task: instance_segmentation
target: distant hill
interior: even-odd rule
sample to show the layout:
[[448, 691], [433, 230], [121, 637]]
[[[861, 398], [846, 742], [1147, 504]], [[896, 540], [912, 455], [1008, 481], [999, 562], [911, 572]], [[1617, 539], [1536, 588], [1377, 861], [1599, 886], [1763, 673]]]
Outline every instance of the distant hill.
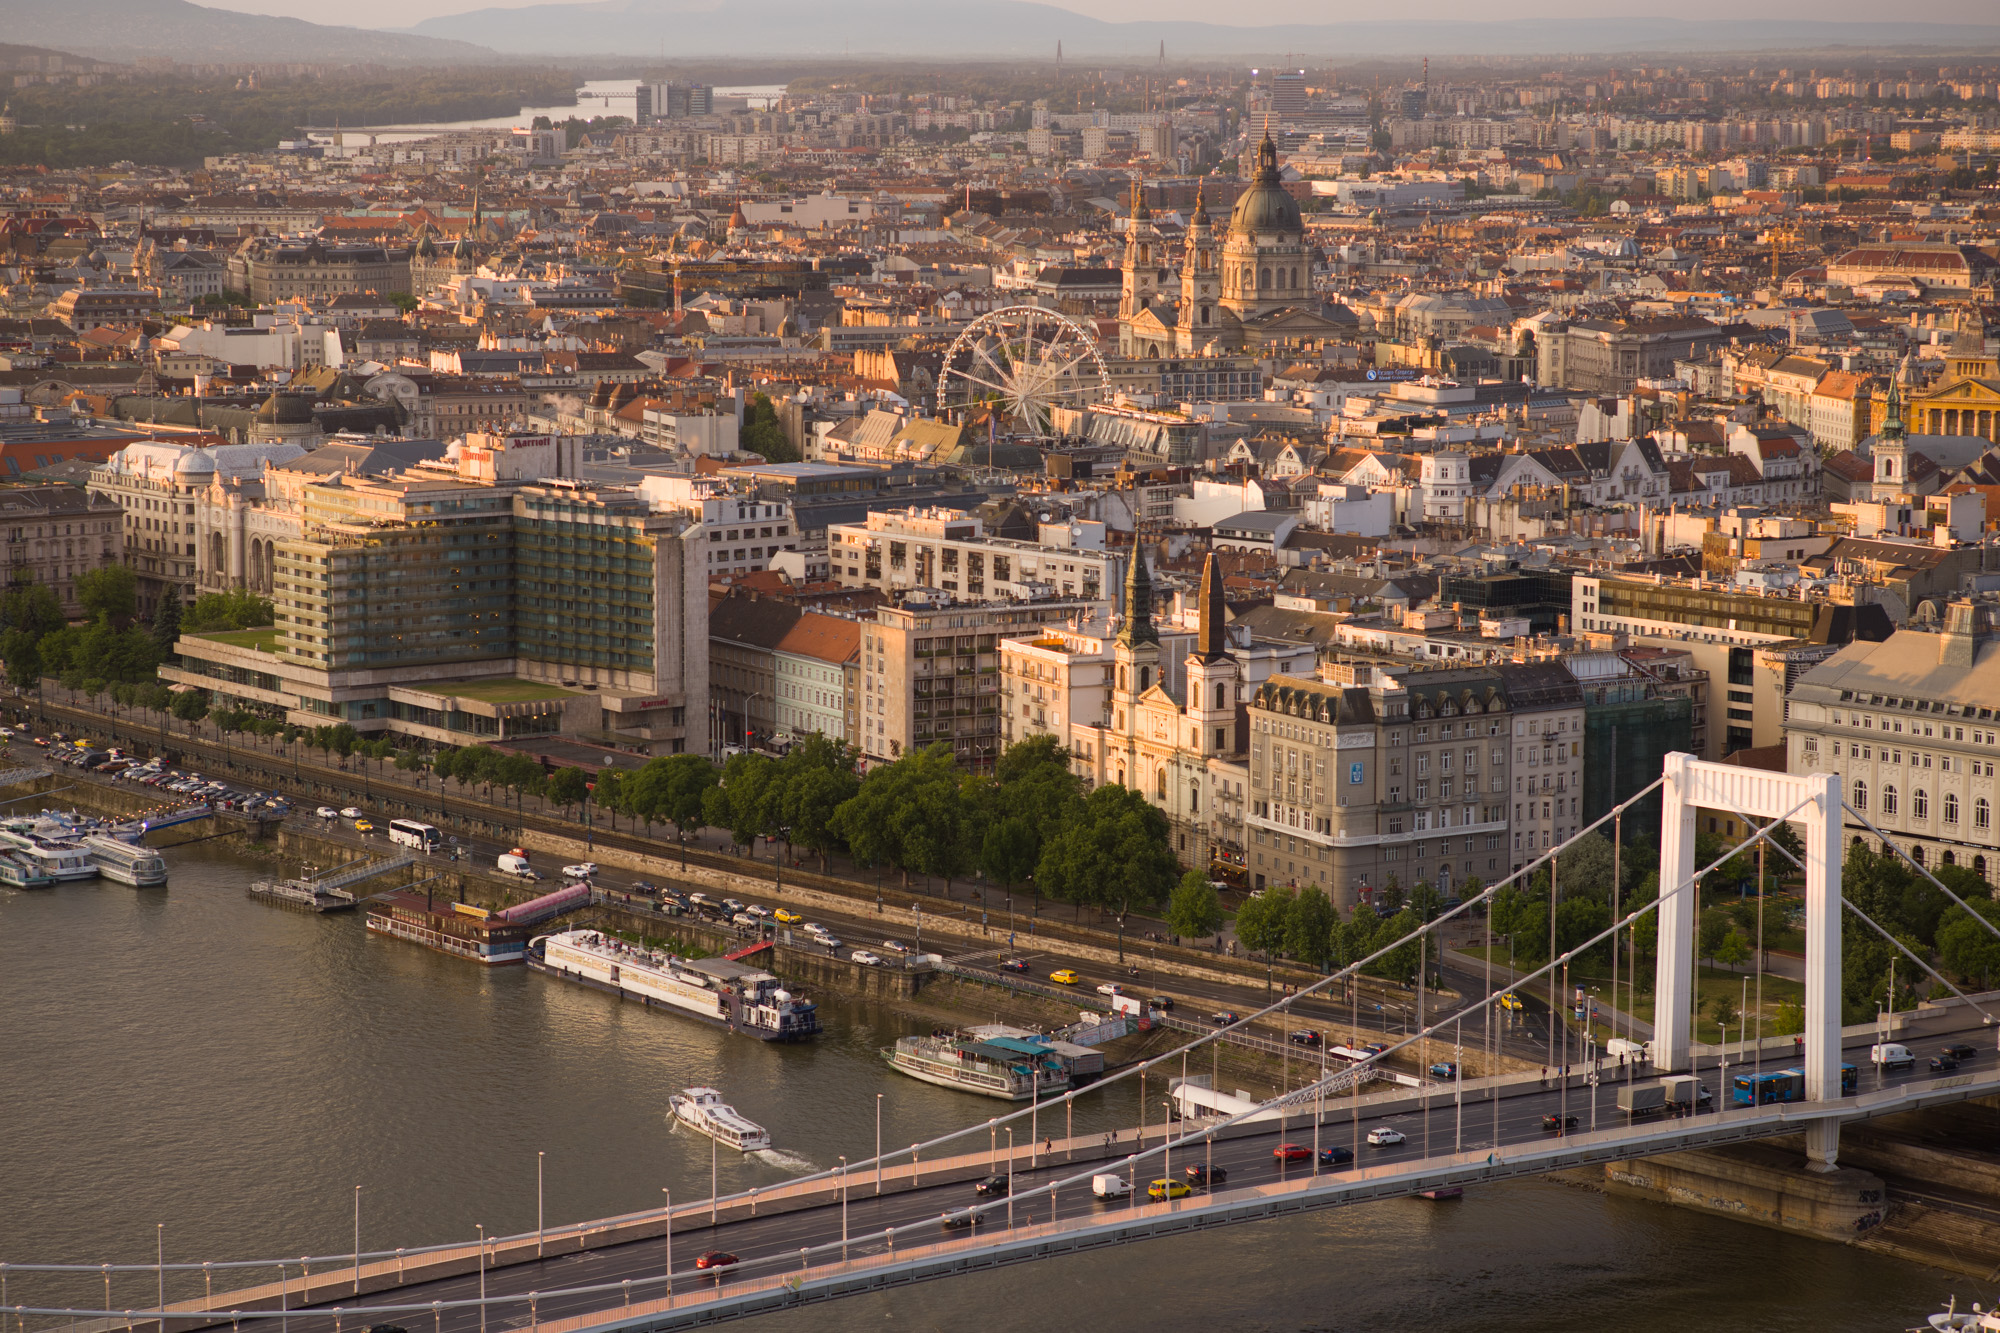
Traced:
[[144, 57], [165, 57], [187, 62], [271, 60], [327, 63], [454, 64], [493, 60], [493, 51], [466, 41], [312, 24], [298, 19], [253, 15], [200, 6], [181, 0], [0, 0], [0, 31], [12, 42], [87, 53], [90, 59], [125, 62]]
[[[1246, 55], [1321, 58], [1423, 53], [1432, 55], [1673, 51], [1800, 51], [1834, 46], [1950, 50], [1957, 54], [2000, 50], [2000, 25], [1928, 24], [1922, 22], [1688, 21], [1663, 18], [1547, 19], [1481, 23], [1363, 19], [1257, 27], [1188, 22], [1105, 22], [1029, 0], [969, 4], [914, 0], [861, 0], [833, 5], [820, 0], [601, 0], [593, 3], [482, 9], [424, 20], [411, 33], [479, 42], [505, 53], [573, 55], [664, 49], [669, 56], [819, 55], [890, 56], [1053, 56], [1058, 40], [1071, 57], [1150, 56], [1164, 41], [1170, 60]], [[1346, 0], [1355, 14], [1380, 11]]]

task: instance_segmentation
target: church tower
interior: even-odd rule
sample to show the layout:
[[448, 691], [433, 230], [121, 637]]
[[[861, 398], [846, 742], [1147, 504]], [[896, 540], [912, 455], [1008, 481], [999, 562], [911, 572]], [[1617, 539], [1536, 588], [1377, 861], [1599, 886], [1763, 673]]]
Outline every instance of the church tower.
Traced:
[[1111, 736], [1122, 752], [1111, 771], [1112, 780], [1143, 790], [1143, 779], [1137, 769], [1138, 703], [1159, 679], [1161, 646], [1152, 615], [1152, 585], [1142, 545], [1136, 543], [1129, 558], [1125, 589], [1123, 622], [1113, 647], [1113, 718]]
[[1205, 203], [1205, 181], [1205, 177], [1198, 183], [1197, 196], [1190, 217], [1181, 276], [1181, 306], [1177, 337], [1178, 351], [1184, 355], [1195, 354], [1217, 337], [1218, 325], [1215, 317], [1220, 294], [1219, 249]]
[[1119, 317], [1121, 328], [1121, 356], [1135, 357], [1143, 354], [1131, 325], [1135, 317], [1152, 308], [1160, 295], [1160, 283], [1165, 256], [1163, 243], [1145, 200], [1141, 183], [1135, 179], [1132, 184], [1130, 215], [1123, 263]]
[[1194, 743], [1190, 748], [1204, 758], [1235, 752], [1234, 729], [1237, 702], [1241, 696], [1241, 665], [1227, 652], [1226, 613], [1222, 572], [1215, 553], [1211, 552], [1205, 561], [1199, 593], [1198, 629], [1194, 649], [1187, 659], [1187, 715]]
[[1875, 469], [1872, 499], [1879, 501], [1889, 500], [1908, 490], [1906, 426], [1903, 417], [1902, 385], [1909, 361], [1907, 354], [1891, 377], [1885, 403], [1885, 417], [1880, 431], [1873, 442], [1872, 459]]

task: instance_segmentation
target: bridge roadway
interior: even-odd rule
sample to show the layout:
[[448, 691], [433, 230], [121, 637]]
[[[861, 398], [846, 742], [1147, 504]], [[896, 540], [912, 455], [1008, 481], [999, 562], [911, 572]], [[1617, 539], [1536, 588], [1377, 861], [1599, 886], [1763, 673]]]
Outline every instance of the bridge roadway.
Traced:
[[[1310, 1105], [1295, 1111], [1286, 1125], [1248, 1122], [1207, 1143], [1140, 1163], [1071, 1161], [1062, 1142], [1045, 1158], [1017, 1130], [1014, 1193], [1082, 1174], [1077, 1184], [1014, 1205], [1010, 1232], [1007, 1202], [975, 1198], [971, 1183], [992, 1169], [1007, 1172], [1005, 1134], [997, 1158], [982, 1150], [929, 1164], [912, 1187], [906, 1163], [878, 1198], [871, 1170], [852, 1172], [844, 1221], [850, 1237], [905, 1226], [891, 1254], [879, 1238], [851, 1243], [845, 1265], [835, 1248], [803, 1264], [801, 1250], [842, 1243], [844, 1210], [833, 1182], [815, 1182], [790, 1207], [771, 1197], [757, 1217], [724, 1215], [711, 1227], [706, 1200], [675, 1206], [672, 1308], [663, 1304], [668, 1251], [654, 1215], [649, 1238], [578, 1250], [574, 1232], [552, 1233], [548, 1258], [534, 1259], [534, 1234], [505, 1241], [481, 1277], [468, 1244], [456, 1273], [354, 1295], [336, 1262], [313, 1274], [316, 1300], [292, 1307], [286, 1333], [354, 1333], [364, 1324], [399, 1324], [417, 1333], [475, 1333], [530, 1324], [528, 1294], [595, 1286], [599, 1291], [535, 1297], [531, 1321], [543, 1333], [610, 1327], [667, 1328], [734, 1318], [769, 1308], [1097, 1245], [1323, 1207], [1691, 1147], [1800, 1132], [1806, 1120], [1829, 1114], [1859, 1118], [2000, 1091], [1996, 1033], [1964, 1008], [1921, 1019], [1902, 1037], [1919, 1056], [1915, 1069], [1887, 1074], [1868, 1063], [1871, 1032], [1850, 1028], [1842, 1050], [1862, 1070], [1860, 1092], [1832, 1108], [1803, 1103], [1753, 1109], [1727, 1107], [1715, 1063], [1704, 1057], [1697, 1069], [1720, 1109], [1684, 1117], [1649, 1117], [1630, 1123], [1615, 1108], [1615, 1084], [1639, 1073], [1610, 1066], [1594, 1091], [1578, 1066], [1567, 1080], [1517, 1076], [1431, 1091], [1381, 1094], [1325, 1109], [1318, 1142], [1355, 1151], [1355, 1164], [1322, 1170], [1273, 1160], [1278, 1143], [1314, 1144]], [[1095, 1168], [1147, 1182], [1198, 1160], [1228, 1172], [1222, 1188], [1165, 1206], [1132, 1199], [1109, 1205], [1092, 1197], [1087, 1177]], [[1932, 1073], [1925, 1063], [1946, 1041], [1975, 1044], [1979, 1052], [1952, 1073]], [[711, 1248], [732, 1252], [743, 1262], [721, 1279], [695, 1270], [695, 1258]], [[974, 1233], [943, 1231], [941, 1216], [979, 1206], [988, 1218]], [[1760, 1067], [1768, 1072], [1797, 1063], [1783, 1043], [1767, 1043]], [[270, 1308], [244, 1291], [216, 1298], [211, 1310]], [[1382, 1124], [1407, 1136], [1400, 1146], [1370, 1147], [1364, 1134]], [[1565, 1136], [1543, 1129], [1545, 1114], [1576, 1115], [1578, 1127]], [[172, 1319], [171, 1333], [201, 1326], [202, 1320]], [[1106, 1147], [1094, 1138], [1077, 1152], [1098, 1157]], [[1730, 1074], [1749, 1061], [1748, 1052], [1732, 1052]], [[1162, 1130], [1154, 1123], [1145, 1146], [1158, 1149]]]

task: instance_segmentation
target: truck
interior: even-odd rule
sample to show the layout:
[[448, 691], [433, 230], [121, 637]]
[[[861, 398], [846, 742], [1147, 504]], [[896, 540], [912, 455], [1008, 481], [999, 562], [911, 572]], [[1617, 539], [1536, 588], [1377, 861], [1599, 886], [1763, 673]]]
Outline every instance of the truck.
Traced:
[[1115, 1174], [1097, 1174], [1092, 1177], [1092, 1192], [1098, 1199], [1113, 1200], [1128, 1197], [1131, 1191], [1131, 1185], [1123, 1177]]
[[1697, 1078], [1690, 1075], [1677, 1075], [1664, 1078], [1659, 1081], [1665, 1093], [1667, 1105], [1675, 1109], [1690, 1112], [1698, 1110], [1701, 1104], [1711, 1100], [1710, 1095]]
[[1659, 1113], [1665, 1109], [1668, 1099], [1666, 1087], [1658, 1080], [1641, 1083], [1621, 1084], [1617, 1090], [1617, 1108], [1632, 1117]]
[[526, 856], [511, 852], [501, 854], [496, 860], [496, 867], [501, 873], [523, 878], [536, 878], [540, 877], [532, 869]]

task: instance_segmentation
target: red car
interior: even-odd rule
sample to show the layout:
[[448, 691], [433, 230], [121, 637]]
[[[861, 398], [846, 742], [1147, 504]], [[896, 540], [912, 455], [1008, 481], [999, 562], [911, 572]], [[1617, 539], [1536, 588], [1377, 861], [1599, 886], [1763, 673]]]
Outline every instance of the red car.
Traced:
[[1308, 1161], [1311, 1156], [1311, 1149], [1305, 1145], [1294, 1143], [1284, 1143], [1273, 1149], [1273, 1157], [1282, 1162]]
[[696, 1262], [697, 1269], [704, 1270], [720, 1269], [735, 1265], [739, 1262], [738, 1257], [731, 1253], [718, 1250], [711, 1250], [700, 1255]]

